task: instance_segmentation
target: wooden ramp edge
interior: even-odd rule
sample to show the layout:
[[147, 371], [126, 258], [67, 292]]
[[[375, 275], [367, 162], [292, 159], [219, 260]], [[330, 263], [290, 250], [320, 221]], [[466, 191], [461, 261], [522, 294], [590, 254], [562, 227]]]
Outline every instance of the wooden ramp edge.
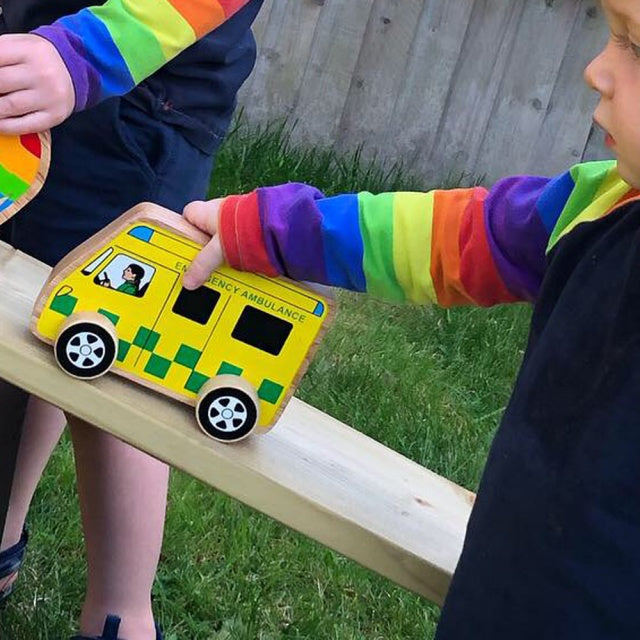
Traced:
[[111, 374], [94, 382], [77, 381], [64, 374], [55, 363], [51, 349], [30, 334], [28, 326], [34, 301], [50, 270], [41, 263], [0, 242], [0, 377], [49, 401], [275, 519], [434, 602], [442, 603], [460, 553], [473, 494], [407, 459], [314, 408], [293, 398], [273, 431], [232, 445], [216, 444], [199, 431], [191, 409]]

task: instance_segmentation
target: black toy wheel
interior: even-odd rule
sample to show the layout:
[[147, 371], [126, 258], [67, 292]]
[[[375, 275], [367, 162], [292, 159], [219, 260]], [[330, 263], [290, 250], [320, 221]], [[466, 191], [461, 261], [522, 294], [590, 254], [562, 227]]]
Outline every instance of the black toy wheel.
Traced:
[[213, 379], [206, 383], [200, 393], [196, 409], [196, 418], [202, 430], [209, 436], [216, 440], [224, 442], [233, 442], [243, 439], [251, 433], [257, 424], [259, 408], [257, 396], [251, 385], [238, 376], [228, 376], [224, 375]]
[[59, 365], [67, 374], [80, 379], [93, 379], [104, 375], [111, 367], [116, 359], [117, 351], [117, 340], [115, 329], [110, 321], [103, 316], [96, 314], [96, 318], [69, 318], [63, 326], [55, 342], [54, 351], [56, 359]]

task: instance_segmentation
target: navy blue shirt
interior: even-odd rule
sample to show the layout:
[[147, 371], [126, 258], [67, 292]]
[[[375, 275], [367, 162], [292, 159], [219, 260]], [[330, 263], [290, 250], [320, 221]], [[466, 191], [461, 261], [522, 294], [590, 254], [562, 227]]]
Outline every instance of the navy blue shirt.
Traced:
[[444, 606], [436, 640], [635, 640], [640, 634], [640, 202], [628, 203], [599, 220], [578, 225], [552, 249], [533, 316], [528, 345], [514, 391], [491, 449], [469, 523], [464, 548]]

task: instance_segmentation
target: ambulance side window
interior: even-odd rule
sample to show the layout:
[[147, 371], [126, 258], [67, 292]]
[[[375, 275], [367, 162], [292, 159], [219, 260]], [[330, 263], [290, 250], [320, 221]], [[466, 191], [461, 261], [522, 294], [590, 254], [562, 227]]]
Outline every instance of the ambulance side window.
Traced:
[[95, 285], [114, 290], [120, 293], [139, 298], [144, 296], [155, 274], [155, 268], [141, 261], [126, 254], [119, 253], [104, 267], [100, 266], [93, 279]]
[[173, 313], [179, 315], [202, 325], [206, 325], [210, 318], [220, 298], [220, 293], [217, 291], [208, 287], [202, 286], [195, 290], [182, 289], [172, 309]]
[[232, 333], [233, 338], [275, 356], [279, 355], [293, 328], [292, 324], [278, 317], [251, 306], [247, 305], [242, 312]]

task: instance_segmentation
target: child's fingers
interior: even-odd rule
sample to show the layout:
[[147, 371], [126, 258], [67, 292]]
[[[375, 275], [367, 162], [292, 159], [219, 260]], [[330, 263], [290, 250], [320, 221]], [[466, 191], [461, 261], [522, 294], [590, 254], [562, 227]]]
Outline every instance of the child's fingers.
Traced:
[[208, 201], [195, 201], [188, 204], [183, 211], [183, 215], [186, 220], [202, 231], [213, 237], [195, 258], [185, 273], [183, 279], [183, 286], [187, 289], [196, 289], [204, 283], [212, 272], [225, 260], [217, 233], [218, 221], [218, 214], [221, 198]]
[[218, 219], [218, 213], [221, 199], [215, 199], [208, 201], [194, 201], [185, 206], [183, 211], [183, 215], [186, 220], [202, 231], [212, 236], [217, 233]]
[[40, 133], [50, 128], [53, 124], [50, 115], [42, 111], [37, 111], [20, 117], [0, 119], [0, 134], [7, 135], [22, 135], [32, 133]]
[[32, 90], [21, 90], [0, 96], [0, 119], [13, 118], [36, 112], [41, 105], [38, 104], [38, 93]]
[[10, 65], [12, 66], [0, 67], [0, 94], [6, 94], [27, 89], [32, 85], [29, 78], [28, 68], [24, 65]]
[[219, 236], [214, 236], [204, 248], [198, 254], [186, 271], [183, 277], [183, 286], [187, 289], [195, 289], [202, 285], [213, 271], [225, 260], [219, 238]]
[[17, 64], [23, 62], [28, 52], [26, 48], [23, 34], [7, 34], [0, 36], [0, 67]]

